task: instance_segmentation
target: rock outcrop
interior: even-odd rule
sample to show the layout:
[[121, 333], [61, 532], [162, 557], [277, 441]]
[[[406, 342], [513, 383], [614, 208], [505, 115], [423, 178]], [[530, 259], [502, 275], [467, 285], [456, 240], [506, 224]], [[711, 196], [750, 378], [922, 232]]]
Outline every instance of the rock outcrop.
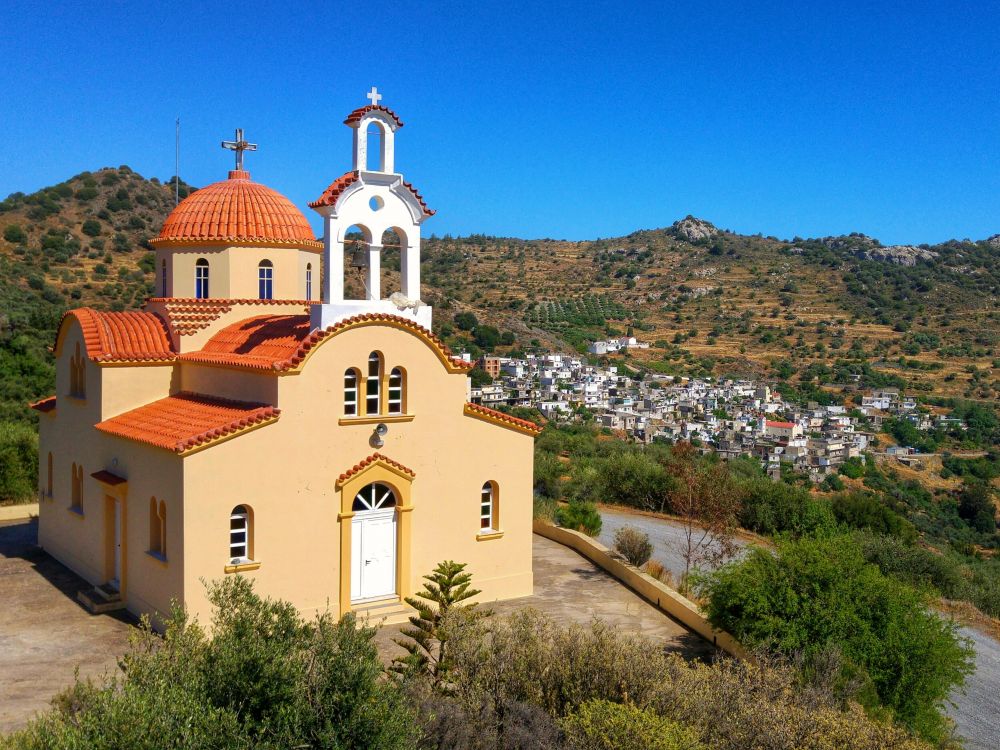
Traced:
[[689, 215], [683, 219], [673, 223], [668, 231], [676, 237], [690, 242], [694, 242], [712, 237], [720, 233], [716, 227], [709, 222]]

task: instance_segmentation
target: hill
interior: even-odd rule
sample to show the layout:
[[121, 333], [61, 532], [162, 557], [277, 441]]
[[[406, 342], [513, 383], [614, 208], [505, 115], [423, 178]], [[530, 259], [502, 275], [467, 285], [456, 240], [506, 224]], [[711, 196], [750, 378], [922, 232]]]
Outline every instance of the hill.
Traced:
[[[632, 369], [681, 374], [734, 374], [773, 378], [792, 396], [821, 400], [843, 383], [902, 386], [933, 399], [960, 398], [993, 402], [1000, 392], [996, 374], [1000, 328], [1000, 238], [889, 248], [864, 235], [790, 240], [736, 234], [690, 216], [665, 228], [638, 231], [625, 237], [578, 242], [473, 236], [428, 238], [424, 242], [424, 299], [437, 307], [435, 331], [456, 349], [514, 351], [548, 348], [585, 350], [588, 342], [633, 331], [638, 338], [655, 342], [650, 349], [616, 356]], [[80, 305], [120, 310], [138, 307], [152, 291], [153, 258], [147, 244], [174, 205], [173, 186], [145, 178], [125, 166], [84, 173], [29, 195], [15, 193], [0, 203], [0, 419], [31, 419], [23, 404], [52, 391], [50, 347], [62, 311]], [[386, 249], [384, 289], [398, 289], [398, 249]], [[181, 183], [182, 197], [192, 188]]]

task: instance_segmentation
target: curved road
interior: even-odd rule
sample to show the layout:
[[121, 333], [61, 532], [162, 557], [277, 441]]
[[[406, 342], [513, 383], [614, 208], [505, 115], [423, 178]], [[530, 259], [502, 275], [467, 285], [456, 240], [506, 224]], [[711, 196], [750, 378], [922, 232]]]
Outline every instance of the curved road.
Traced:
[[[962, 627], [959, 632], [972, 641], [976, 652], [975, 662], [976, 670], [967, 680], [964, 690], [951, 695], [955, 705], [948, 708], [947, 713], [956, 722], [958, 734], [964, 738], [966, 750], [995, 750], [1000, 747], [1000, 642], [972, 628]], [[597, 540], [611, 548], [615, 531], [624, 526], [636, 527], [647, 533], [654, 547], [653, 558], [665, 565], [678, 579], [684, 571], [684, 561], [681, 553], [684, 537], [681, 525], [668, 520], [601, 507], [600, 511], [604, 525]]]

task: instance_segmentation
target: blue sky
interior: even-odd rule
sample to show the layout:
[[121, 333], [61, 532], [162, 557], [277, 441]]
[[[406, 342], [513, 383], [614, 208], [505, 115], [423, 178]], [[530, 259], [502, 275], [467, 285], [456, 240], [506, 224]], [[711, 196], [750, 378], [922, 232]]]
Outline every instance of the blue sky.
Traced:
[[440, 213], [425, 224], [425, 232], [585, 239], [662, 226], [690, 213], [736, 231], [785, 237], [864, 232], [889, 243], [937, 242], [952, 237], [978, 239], [1000, 231], [1000, 3], [848, 2], [600, 3], [552, 1], [545, 3], [157, 3], [3, 3], [0, 7], [0, 194], [38, 189], [84, 170], [125, 163], [146, 176], [169, 177], [174, 163], [174, 119], [182, 120], [182, 178], [198, 186], [224, 178], [233, 158], [217, 145], [239, 125], [261, 150], [246, 157], [252, 175], [303, 206], [350, 166], [350, 130], [340, 123], [374, 83], [406, 124], [397, 137], [397, 166]]

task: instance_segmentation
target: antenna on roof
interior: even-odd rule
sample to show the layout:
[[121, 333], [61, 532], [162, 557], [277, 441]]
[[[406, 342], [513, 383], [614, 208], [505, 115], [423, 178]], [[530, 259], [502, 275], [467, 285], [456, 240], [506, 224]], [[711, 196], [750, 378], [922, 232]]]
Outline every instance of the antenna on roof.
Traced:
[[179, 160], [180, 138], [180, 120], [178, 116], [175, 123], [175, 177], [174, 181], [175, 191], [175, 205], [179, 204]]

